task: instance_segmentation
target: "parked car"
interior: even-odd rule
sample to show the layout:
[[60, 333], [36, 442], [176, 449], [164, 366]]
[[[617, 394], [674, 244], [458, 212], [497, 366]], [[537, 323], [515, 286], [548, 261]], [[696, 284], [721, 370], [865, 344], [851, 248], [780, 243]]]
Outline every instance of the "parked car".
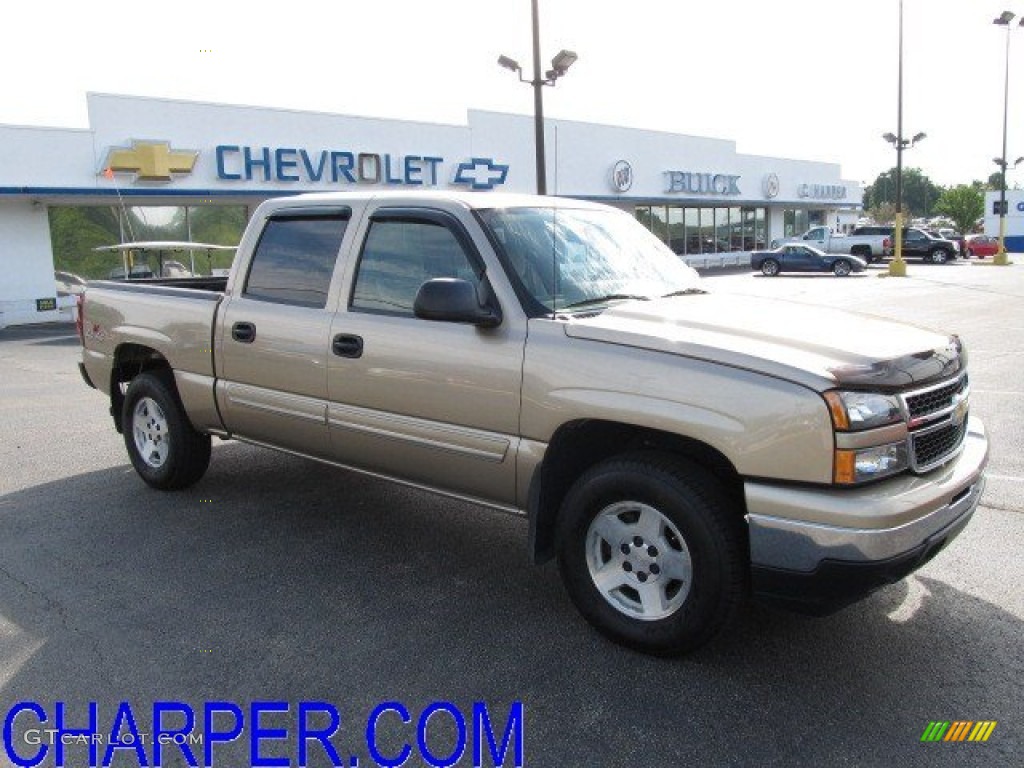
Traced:
[[892, 237], [894, 231], [894, 227], [890, 225], [863, 225], [855, 227], [851, 234], [855, 236], [870, 235], [882, 235]]
[[991, 236], [982, 234], [968, 235], [965, 242], [966, 250], [966, 254], [968, 258], [977, 256], [979, 258], [989, 256], [994, 256], [998, 251], [999, 243], [998, 238]]
[[829, 227], [819, 226], [808, 230], [800, 236], [773, 240], [771, 245], [775, 247], [788, 243], [800, 243], [811, 246], [829, 254], [850, 254], [863, 258], [869, 263], [881, 260], [885, 257], [891, 255], [892, 239], [891, 235], [883, 234], [857, 235], [844, 235], [833, 233]]
[[903, 231], [902, 240], [902, 255], [904, 259], [917, 258], [937, 264], [943, 264], [956, 258], [959, 252], [959, 245], [954, 241], [938, 237], [921, 228], [912, 227]]
[[[585, 618], [618, 642], [658, 654], [691, 650], [725, 629], [747, 595], [819, 614], [842, 607], [925, 564], [967, 525], [981, 497], [989, 447], [982, 423], [971, 414], [966, 351], [957, 336], [796, 303], [716, 293], [627, 212], [590, 202], [522, 195], [364, 191], [284, 197], [264, 202], [251, 216], [228, 278], [190, 277], [135, 284], [91, 280], [80, 300], [83, 381], [101, 391], [131, 460], [143, 482], [168, 492], [198, 483], [211, 461], [211, 437], [236, 438], [521, 515], [533, 562], [556, 558], [570, 596]], [[236, 466], [241, 482], [258, 470]], [[344, 491], [323, 503], [344, 504]], [[81, 450], [108, 450], [97, 441]]]
[[848, 254], [828, 254], [812, 246], [793, 244], [784, 244], [772, 250], [751, 253], [751, 268], [760, 271], [767, 276], [775, 276], [782, 272], [831, 272], [837, 276], [845, 276], [851, 273], [864, 271], [867, 267], [867, 262], [862, 258]]

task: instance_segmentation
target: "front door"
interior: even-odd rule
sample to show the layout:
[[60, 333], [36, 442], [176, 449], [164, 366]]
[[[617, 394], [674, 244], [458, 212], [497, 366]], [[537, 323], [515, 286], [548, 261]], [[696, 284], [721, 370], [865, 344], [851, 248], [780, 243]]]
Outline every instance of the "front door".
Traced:
[[511, 506], [515, 501], [515, 465], [518, 440], [525, 321], [517, 314], [506, 313], [502, 324], [494, 328], [419, 319], [413, 315], [413, 302], [420, 285], [431, 278], [450, 277], [471, 281], [482, 295], [489, 290], [482, 258], [462, 222], [445, 212], [419, 209], [379, 208], [367, 222], [357, 268], [331, 329], [333, 349], [328, 362], [328, 420], [333, 458], [342, 463], [451, 492]]

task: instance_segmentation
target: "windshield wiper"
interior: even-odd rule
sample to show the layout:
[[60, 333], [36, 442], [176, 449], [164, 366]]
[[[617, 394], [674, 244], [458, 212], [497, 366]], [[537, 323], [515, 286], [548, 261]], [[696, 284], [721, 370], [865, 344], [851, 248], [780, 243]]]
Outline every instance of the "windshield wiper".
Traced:
[[661, 298], [665, 298], [678, 296], [693, 295], [706, 294], [707, 291], [697, 288], [687, 288], [668, 293], [663, 295]]
[[638, 300], [649, 301], [650, 297], [643, 295], [617, 293], [613, 293], [602, 296], [579, 301], [560, 307], [561, 310], [569, 309], [604, 303], [615, 300]]

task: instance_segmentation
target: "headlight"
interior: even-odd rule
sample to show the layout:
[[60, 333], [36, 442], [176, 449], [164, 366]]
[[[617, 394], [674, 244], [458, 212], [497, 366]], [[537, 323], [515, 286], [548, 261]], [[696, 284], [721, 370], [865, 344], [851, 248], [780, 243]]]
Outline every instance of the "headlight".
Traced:
[[909, 457], [906, 440], [858, 450], [839, 450], [835, 451], [834, 472], [834, 482], [841, 484], [857, 484], [899, 473], [909, 468]]
[[896, 423], [902, 420], [902, 412], [897, 397], [865, 392], [831, 391], [824, 394], [835, 428], [840, 431], [861, 431]]

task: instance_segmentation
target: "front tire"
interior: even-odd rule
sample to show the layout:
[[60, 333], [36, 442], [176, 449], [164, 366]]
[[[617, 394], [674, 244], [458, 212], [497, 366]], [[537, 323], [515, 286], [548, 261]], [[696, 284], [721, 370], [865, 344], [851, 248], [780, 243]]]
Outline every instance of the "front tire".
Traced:
[[780, 270], [780, 265], [775, 259], [766, 259], [761, 266], [761, 271], [763, 275], [770, 277], [779, 275]]
[[192, 485], [202, 477], [209, 465], [211, 449], [211, 437], [197, 432], [188, 420], [174, 386], [172, 375], [168, 372], [152, 372], [139, 375], [130, 383], [125, 396], [121, 420], [124, 439], [131, 462], [139, 475], [148, 485], [161, 490], [178, 490]]
[[838, 277], [843, 277], [847, 276], [851, 273], [852, 269], [850, 262], [843, 260], [838, 260], [833, 265], [833, 274]]
[[950, 256], [948, 252], [942, 249], [936, 249], [931, 252], [930, 259], [933, 264], [944, 264], [949, 260]]
[[735, 614], [746, 592], [746, 561], [743, 529], [738, 516], [730, 514], [724, 494], [693, 465], [657, 454], [635, 454], [596, 465], [579, 478], [565, 498], [559, 517], [559, 561], [563, 582], [577, 609], [594, 627], [618, 643], [657, 655], [682, 653], [697, 648], [712, 639]]

